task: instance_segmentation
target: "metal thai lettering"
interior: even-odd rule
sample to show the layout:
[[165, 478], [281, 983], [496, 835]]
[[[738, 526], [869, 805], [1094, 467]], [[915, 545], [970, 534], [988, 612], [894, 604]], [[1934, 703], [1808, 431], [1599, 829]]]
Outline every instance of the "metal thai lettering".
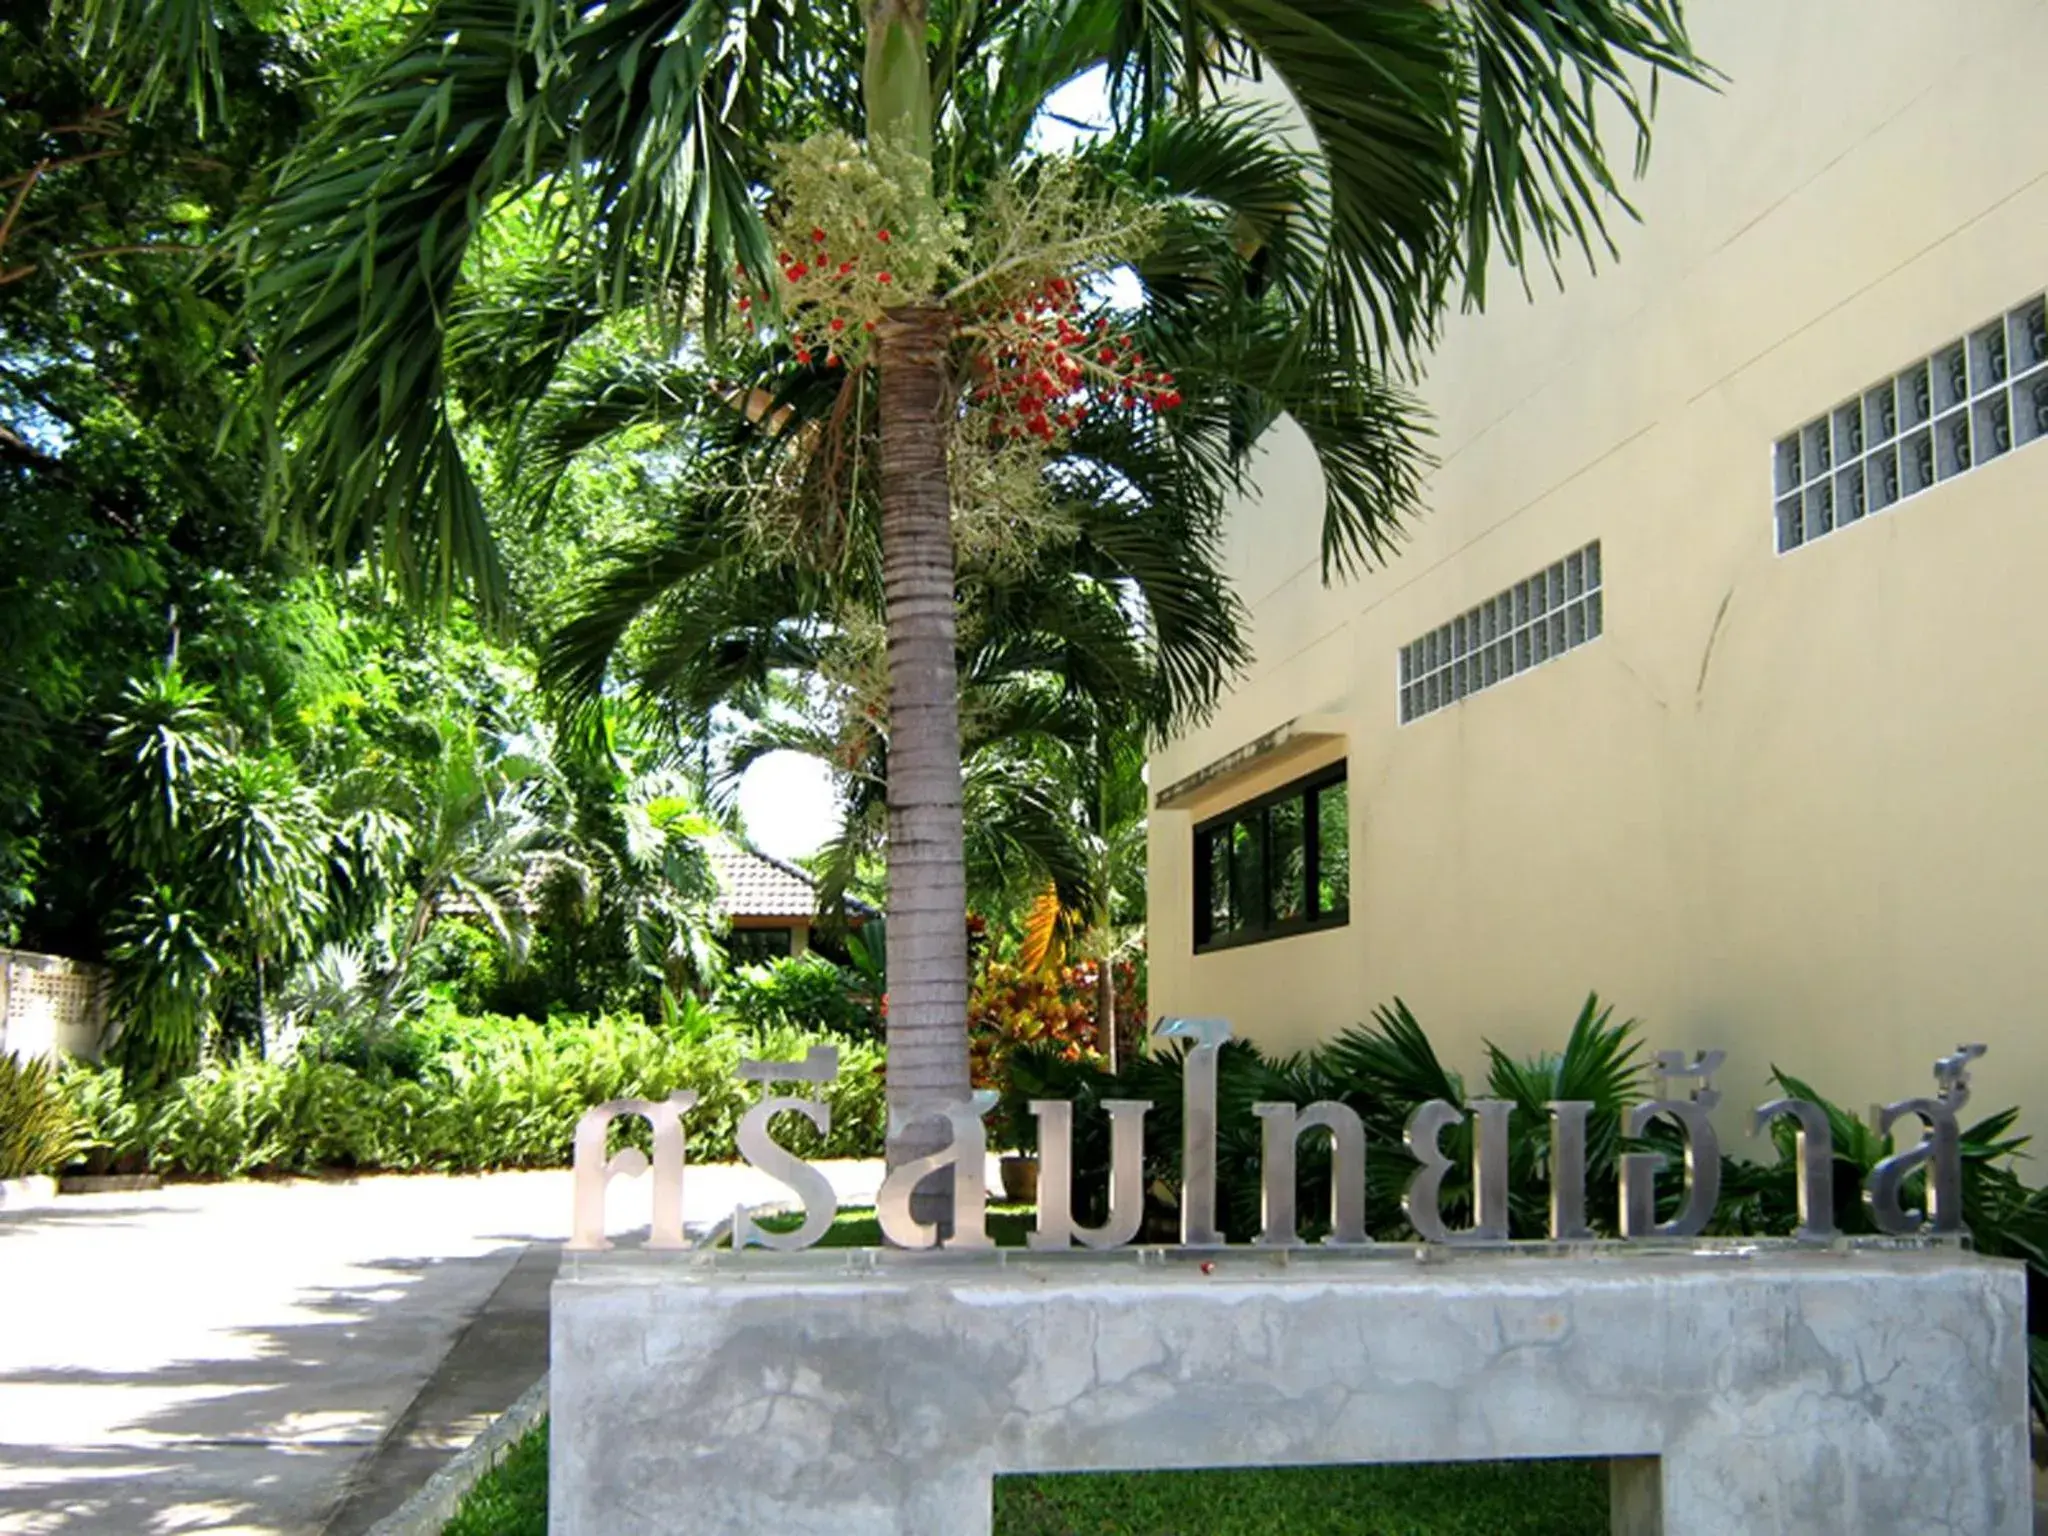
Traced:
[[[652, 1168], [652, 1215], [648, 1248], [664, 1250], [688, 1247], [683, 1228], [683, 1179], [686, 1156], [682, 1116], [697, 1104], [699, 1095], [693, 1090], [678, 1090], [662, 1101], [635, 1099], [616, 1100], [592, 1107], [578, 1120], [573, 1141], [573, 1220], [571, 1240], [564, 1247], [571, 1251], [600, 1251], [613, 1247], [606, 1234], [606, 1191], [612, 1179], [638, 1177]], [[606, 1148], [611, 1122], [632, 1114], [647, 1119], [652, 1129], [653, 1161], [633, 1147], [606, 1159]]]
[[[1872, 1109], [1877, 1133], [1888, 1137], [1896, 1123], [1910, 1116], [1919, 1117], [1927, 1130], [1918, 1145], [1880, 1161], [1867, 1178], [1865, 1196], [1878, 1229], [1891, 1235], [1951, 1234], [1962, 1230], [1962, 1192], [1959, 1112], [1970, 1098], [1968, 1064], [1986, 1053], [1985, 1045], [1961, 1045], [1956, 1052], [1935, 1062], [1936, 1097], [1904, 1100]], [[1925, 1166], [1926, 1212], [1904, 1208], [1904, 1181]]]
[[[1509, 1100], [1479, 1099], [1464, 1107], [1434, 1099], [1411, 1112], [1402, 1139], [1417, 1167], [1400, 1204], [1420, 1242], [1466, 1247], [1510, 1242]], [[1724, 1054], [1663, 1052], [1654, 1057], [1657, 1097], [1629, 1108], [1617, 1129], [1640, 1140], [1660, 1118], [1676, 1125], [1682, 1149], [1682, 1197], [1671, 1220], [1658, 1222], [1657, 1176], [1673, 1159], [1667, 1140], [1619, 1156], [1619, 1228], [1623, 1240], [1692, 1238], [1712, 1224], [1720, 1194], [1721, 1154], [1711, 1115], [1721, 1099], [1712, 1082]], [[685, 1116], [700, 1100], [692, 1090], [662, 1100], [619, 1099], [586, 1110], [574, 1131], [572, 1252], [607, 1250], [606, 1205], [610, 1181], [652, 1172], [649, 1249], [684, 1249]], [[928, 1103], [890, 1112], [890, 1144], [924, 1121], [944, 1123], [945, 1145], [886, 1172], [876, 1203], [885, 1240], [904, 1249], [988, 1250], [985, 1117], [997, 1097], [984, 1089], [964, 1103]], [[1948, 1236], [1964, 1228], [1961, 1113], [1970, 1099], [1970, 1068], [1986, 1049], [1967, 1044], [1934, 1062], [1935, 1093], [1872, 1108], [1880, 1135], [1913, 1118], [1926, 1126], [1920, 1141], [1879, 1161], [1862, 1191], [1877, 1230], [1895, 1237]], [[831, 1180], [771, 1134], [778, 1115], [797, 1114], [825, 1136], [833, 1123], [821, 1089], [838, 1075], [838, 1050], [814, 1045], [801, 1061], [742, 1060], [738, 1075], [763, 1086], [762, 1098], [742, 1114], [735, 1133], [741, 1158], [795, 1192], [803, 1215], [794, 1232], [767, 1231], [744, 1204], [733, 1211], [734, 1248], [805, 1249], [823, 1238], [839, 1208]], [[1260, 1102], [1249, 1107], [1261, 1126], [1261, 1213], [1255, 1248], [1300, 1248], [1300, 1142], [1313, 1131], [1330, 1137], [1331, 1189], [1326, 1246], [1367, 1246], [1367, 1145], [1363, 1118], [1344, 1102]], [[1033, 1100], [1029, 1106], [1039, 1125], [1040, 1189], [1032, 1250], [1115, 1249], [1139, 1240], [1146, 1206], [1145, 1129], [1155, 1104], [1138, 1100], [1104, 1100], [1110, 1135], [1106, 1217], [1085, 1225], [1074, 1217], [1075, 1106], [1065, 1100]], [[1196, 1249], [1223, 1248], [1217, 1185], [1219, 1076], [1230, 1025], [1216, 1017], [1166, 1019], [1158, 1035], [1182, 1041], [1180, 1246]], [[1753, 1136], [1788, 1121], [1797, 1197], [1796, 1241], [1835, 1240], [1834, 1128], [1823, 1105], [1779, 1097], [1756, 1107], [1748, 1123]], [[1581, 1100], [1548, 1100], [1549, 1238], [1562, 1244], [1595, 1241], [1586, 1186], [1595, 1103]], [[1454, 1230], [1444, 1217], [1444, 1191], [1466, 1139], [1445, 1150], [1444, 1134], [1470, 1121], [1470, 1226]], [[950, 1229], [911, 1204], [913, 1190], [943, 1174], [955, 1187]], [[628, 1115], [646, 1119], [652, 1130], [652, 1157], [629, 1146], [607, 1159], [610, 1126]], [[1909, 1208], [1910, 1191], [1924, 1178], [1925, 1210]], [[775, 1093], [777, 1083], [809, 1084], [810, 1092]]]
[[[948, 1250], [981, 1250], [994, 1248], [986, 1228], [986, 1139], [984, 1118], [997, 1100], [992, 1090], [978, 1090], [968, 1104], [936, 1104], [890, 1113], [889, 1137], [892, 1144], [911, 1126], [933, 1119], [946, 1121], [950, 1134], [948, 1145], [935, 1152], [907, 1161], [887, 1172], [877, 1197], [877, 1216], [883, 1236], [897, 1247], [915, 1250], [942, 1246]], [[953, 1193], [953, 1232], [941, 1242], [938, 1224], [917, 1221], [911, 1211], [911, 1193], [927, 1176], [950, 1168]]]
[[1595, 1106], [1589, 1101], [1548, 1101], [1547, 1106], [1551, 1122], [1549, 1236], [1555, 1242], [1585, 1241], [1596, 1236], [1586, 1219], [1587, 1119]]
[[1297, 1215], [1297, 1146], [1300, 1136], [1317, 1129], [1327, 1130], [1331, 1141], [1331, 1188], [1330, 1231], [1323, 1241], [1328, 1246], [1360, 1246], [1370, 1242], [1365, 1228], [1367, 1147], [1364, 1126], [1357, 1113], [1341, 1102], [1319, 1101], [1301, 1109], [1289, 1103], [1258, 1103], [1252, 1109], [1262, 1124], [1262, 1229], [1256, 1245], [1281, 1248], [1301, 1246]]
[[1506, 1242], [1509, 1238], [1508, 1123], [1514, 1106], [1509, 1101], [1482, 1099], [1470, 1103], [1474, 1123], [1473, 1164], [1473, 1225], [1461, 1231], [1448, 1228], [1441, 1212], [1441, 1185], [1455, 1163], [1438, 1145], [1443, 1131], [1464, 1122], [1466, 1113], [1444, 1100], [1432, 1100], [1414, 1109], [1404, 1129], [1404, 1144], [1419, 1166], [1402, 1198], [1403, 1213], [1422, 1241], [1458, 1245]]
[[1827, 1240], [1836, 1234], [1833, 1205], [1833, 1136], [1827, 1115], [1817, 1104], [1786, 1098], [1769, 1101], [1753, 1111], [1752, 1134], [1762, 1134], [1775, 1119], [1792, 1119], [1797, 1188], [1798, 1224], [1791, 1236], [1806, 1241]]
[[[830, 1133], [830, 1104], [807, 1097], [770, 1095], [745, 1112], [735, 1137], [740, 1155], [749, 1164], [783, 1183], [797, 1195], [803, 1208], [803, 1222], [793, 1232], [773, 1232], [758, 1225], [745, 1203], [736, 1207], [732, 1224], [732, 1247], [737, 1250], [756, 1245], [778, 1251], [798, 1251], [814, 1245], [828, 1231], [838, 1212], [838, 1199], [827, 1177], [772, 1139], [771, 1122], [777, 1114], [793, 1113], [804, 1117], [822, 1137]], [[740, 1077], [766, 1086], [780, 1080], [826, 1085], [838, 1074], [838, 1051], [835, 1047], [811, 1046], [802, 1062], [744, 1059], [740, 1066]]]
[[[1688, 1060], [1679, 1052], [1662, 1052], [1655, 1057], [1655, 1070], [1664, 1087], [1661, 1097], [1632, 1107], [1624, 1121], [1624, 1135], [1639, 1138], [1659, 1115], [1677, 1122], [1684, 1138], [1683, 1167], [1685, 1197], [1677, 1216], [1664, 1224], [1656, 1221], [1655, 1176], [1669, 1161], [1662, 1153], [1629, 1153], [1620, 1159], [1620, 1224], [1624, 1238], [1684, 1238], [1704, 1233], [1718, 1202], [1721, 1168], [1718, 1141], [1708, 1114], [1721, 1099], [1711, 1080], [1726, 1058], [1722, 1051], [1708, 1051]], [[1672, 1097], [1672, 1080], [1696, 1082], [1686, 1097]]]
[[1157, 1036], [1192, 1041], [1183, 1066], [1183, 1133], [1181, 1207], [1181, 1245], [1188, 1247], [1222, 1246], [1226, 1239], [1216, 1224], [1217, 1071], [1221, 1046], [1231, 1038], [1231, 1026], [1226, 1019], [1210, 1017], [1178, 1017], [1163, 1020]]
[[1107, 1218], [1094, 1228], [1076, 1223], [1072, 1211], [1072, 1159], [1073, 1103], [1061, 1101], [1031, 1101], [1029, 1108], [1038, 1121], [1039, 1169], [1036, 1225], [1026, 1242], [1034, 1250], [1066, 1250], [1077, 1241], [1091, 1249], [1115, 1248], [1130, 1243], [1140, 1232], [1144, 1208], [1143, 1123], [1153, 1105], [1148, 1101], [1108, 1100], [1101, 1105], [1110, 1118], [1111, 1136]]

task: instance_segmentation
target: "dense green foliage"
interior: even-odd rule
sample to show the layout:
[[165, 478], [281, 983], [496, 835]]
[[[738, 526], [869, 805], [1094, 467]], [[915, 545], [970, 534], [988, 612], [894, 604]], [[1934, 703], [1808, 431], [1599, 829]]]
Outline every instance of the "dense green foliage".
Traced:
[[[784, 1027], [744, 1033], [698, 1012], [659, 1028], [632, 1016], [555, 1019], [545, 1024], [502, 1017], [473, 1018], [438, 1009], [382, 1032], [372, 1042], [350, 1041], [328, 1056], [307, 1052], [285, 1063], [247, 1055], [213, 1064], [160, 1090], [130, 1091], [118, 1069], [72, 1068], [66, 1085], [89, 1130], [93, 1166], [205, 1178], [357, 1170], [469, 1172], [503, 1168], [566, 1166], [576, 1122], [592, 1104], [623, 1097], [661, 1098], [680, 1088], [701, 1095], [688, 1121], [689, 1153], [699, 1160], [731, 1159], [738, 1116], [751, 1100], [736, 1074], [740, 1056], [797, 1059], [815, 1038]], [[837, 1039], [842, 1072], [826, 1094], [834, 1118], [827, 1138], [794, 1117], [777, 1134], [807, 1157], [852, 1157], [878, 1154], [882, 1130], [880, 1052]], [[620, 1137], [645, 1142], [646, 1126], [634, 1120], [621, 1125]]]
[[[661, 994], [702, 984], [719, 966], [708, 869], [695, 845], [711, 827], [700, 743], [639, 725], [620, 707], [564, 733], [536, 685], [519, 618], [486, 630], [462, 607], [399, 612], [371, 564], [322, 575], [268, 511], [271, 448], [253, 397], [263, 358], [246, 326], [239, 224], [310, 121], [404, 24], [394, 4], [296, 0], [199, 27], [219, 89], [203, 97], [155, 89], [142, 111], [93, 57], [82, 12], [35, 1], [0, 13], [0, 538], [10, 554], [0, 575], [0, 942], [112, 965], [118, 1055], [137, 1080], [167, 1081], [215, 1053], [279, 1047], [359, 1014], [381, 1022], [414, 1011], [435, 982], [478, 1009], [656, 1012]], [[527, 608], [574, 569], [579, 535], [638, 487], [621, 482], [579, 501], [568, 487], [550, 527], [505, 530]], [[169, 59], [183, 33], [150, 20], [151, 58]]]
[[879, 1040], [882, 1032], [881, 991], [857, 970], [836, 964], [821, 954], [813, 952], [760, 965], [741, 967], [729, 972], [714, 994], [718, 1006], [730, 1011], [743, 1025], [759, 1028], [780, 1026], [827, 1032], [854, 1039]]
[[45, 1059], [21, 1059], [0, 1052], [0, 1180], [55, 1173], [87, 1147], [89, 1127], [68, 1100], [55, 1065]]
[[92, 958], [102, 953], [109, 905], [100, 887], [108, 797], [95, 765], [108, 713], [129, 681], [182, 651], [205, 673], [236, 672], [260, 693], [272, 671], [255, 663], [260, 615], [284, 571], [265, 543], [257, 430], [238, 404], [252, 360], [232, 336], [241, 290], [231, 270], [210, 260], [229, 222], [307, 118], [307, 61], [282, 39], [237, 28], [222, 42], [222, 69], [233, 81], [233, 107], [205, 130], [174, 108], [145, 123], [109, 103], [48, 5], [33, 0], [0, 14], [0, 541], [9, 556], [0, 566], [0, 938]]

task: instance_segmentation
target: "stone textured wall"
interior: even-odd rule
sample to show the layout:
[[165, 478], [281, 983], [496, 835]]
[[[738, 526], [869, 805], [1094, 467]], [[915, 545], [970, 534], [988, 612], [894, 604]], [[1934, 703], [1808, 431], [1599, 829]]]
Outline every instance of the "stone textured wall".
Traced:
[[1144, 1263], [1134, 1254], [1056, 1262], [884, 1261], [860, 1274], [837, 1252], [711, 1265], [622, 1254], [571, 1255], [555, 1290], [551, 1536], [986, 1536], [993, 1475], [1004, 1472], [1563, 1457], [1660, 1458], [1628, 1536], [2022, 1536], [2030, 1530], [2022, 1269], [1949, 1251], [1695, 1255], [1654, 1252], [1572, 1259], [1476, 1254], [1279, 1261], [1232, 1250]]

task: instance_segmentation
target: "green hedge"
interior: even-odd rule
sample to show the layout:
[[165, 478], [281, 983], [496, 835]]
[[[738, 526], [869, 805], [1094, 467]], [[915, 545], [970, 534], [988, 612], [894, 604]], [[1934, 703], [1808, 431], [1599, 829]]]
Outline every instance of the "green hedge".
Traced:
[[[351, 1053], [374, 1068], [304, 1054], [286, 1063], [247, 1057], [207, 1068], [152, 1096], [131, 1097], [117, 1069], [72, 1069], [65, 1086], [91, 1137], [93, 1166], [195, 1178], [307, 1173], [330, 1169], [463, 1172], [567, 1165], [576, 1121], [589, 1106], [619, 1097], [661, 1098], [681, 1088], [701, 1095], [685, 1123], [693, 1160], [731, 1159], [737, 1121], [753, 1094], [735, 1075], [741, 1055], [796, 1059], [816, 1040], [789, 1029], [683, 1035], [628, 1017], [535, 1021], [444, 1015], [397, 1029], [373, 1051]], [[784, 1116], [776, 1132], [805, 1157], [877, 1156], [884, 1122], [880, 1050], [838, 1040], [842, 1071], [825, 1095], [832, 1108], [832, 1133], [822, 1141], [799, 1117]], [[645, 1126], [623, 1122], [622, 1135], [645, 1144]]]

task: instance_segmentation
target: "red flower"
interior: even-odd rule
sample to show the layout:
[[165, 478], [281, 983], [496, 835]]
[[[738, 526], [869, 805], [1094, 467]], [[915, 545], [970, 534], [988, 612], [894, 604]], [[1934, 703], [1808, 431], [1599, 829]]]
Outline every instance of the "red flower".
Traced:
[[877, 272], [877, 281], [882, 284], [888, 284], [893, 281], [892, 274], [886, 271]]
[[845, 327], [845, 319], [836, 317], [831, 320], [830, 325], [831, 330], [835, 332], [843, 331]]
[[810, 237], [814, 243], [822, 243], [826, 238], [826, 233], [820, 228], [814, 228], [811, 231]]
[[806, 263], [798, 262], [788, 268], [787, 273], [788, 280], [792, 282], [798, 281], [808, 274], [810, 269]]
[[799, 349], [796, 353], [796, 358], [800, 364], [807, 365], [811, 363], [812, 359], [812, 353], [807, 349]]
[[879, 242], [886, 244], [890, 242], [891, 238], [891, 232], [885, 227], [877, 230], [876, 237]]

